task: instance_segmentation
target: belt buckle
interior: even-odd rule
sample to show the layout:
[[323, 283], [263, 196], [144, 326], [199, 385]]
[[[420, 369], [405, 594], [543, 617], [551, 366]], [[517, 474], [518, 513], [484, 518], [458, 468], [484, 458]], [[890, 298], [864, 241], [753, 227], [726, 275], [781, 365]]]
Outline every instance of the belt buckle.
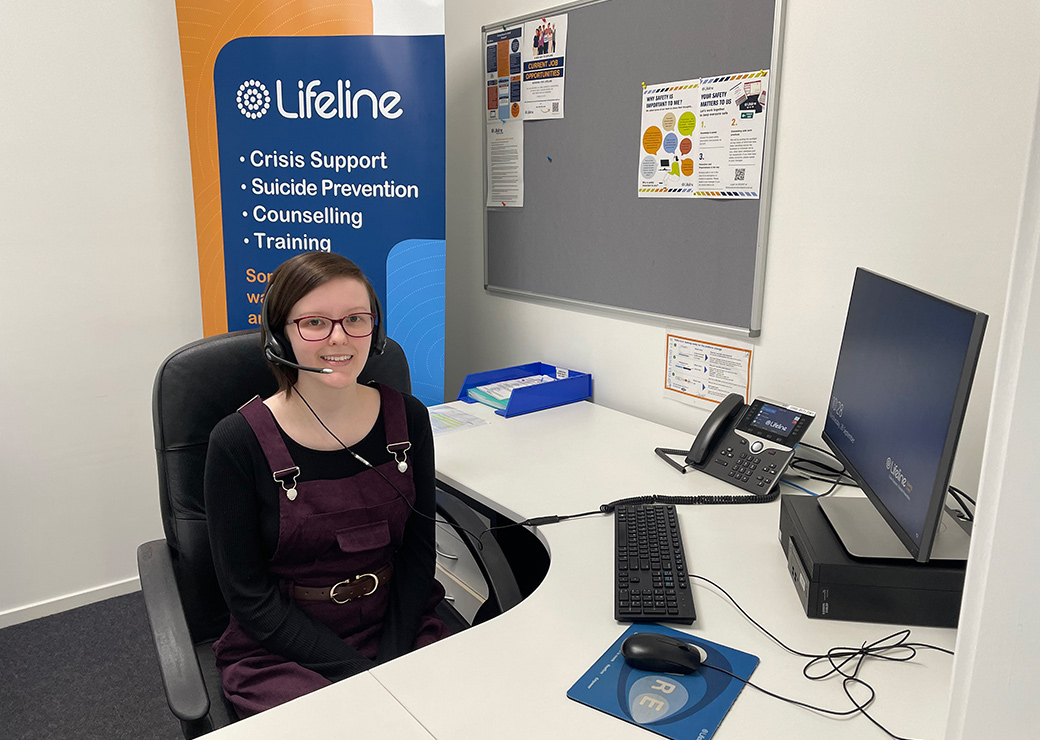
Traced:
[[[347, 578], [333, 586], [330, 590], [329, 596], [332, 601], [338, 604], [345, 604], [355, 599], [370, 595], [376, 591], [379, 585], [379, 578], [373, 573], [368, 573], [357, 575], [352, 578]], [[355, 597], [349, 597], [341, 600], [336, 597], [336, 590], [341, 586], [347, 586], [360, 580], [367, 577], [373, 579], [373, 585], [370, 591]]]

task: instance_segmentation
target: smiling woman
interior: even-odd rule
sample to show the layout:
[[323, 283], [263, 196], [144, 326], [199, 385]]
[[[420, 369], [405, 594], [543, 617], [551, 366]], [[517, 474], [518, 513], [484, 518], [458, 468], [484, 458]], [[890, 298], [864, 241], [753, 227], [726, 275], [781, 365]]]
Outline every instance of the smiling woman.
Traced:
[[366, 277], [353, 262], [337, 254], [316, 252], [293, 257], [273, 271], [264, 303], [261, 344], [280, 389], [266, 401], [256, 398], [218, 424], [210, 438], [205, 481], [206, 510], [216, 573], [233, 619], [214, 647], [224, 692], [240, 716], [251, 715], [447, 636], [447, 628], [432, 612], [444, 595], [434, 578], [435, 477], [429, 416], [421, 401], [383, 385], [362, 385], [356, 382], [370, 355], [381, 353], [386, 340], [377, 296]]
[[[385, 328], [382, 324], [382, 313], [375, 290], [357, 265], [340, 255], [328, 253], [316, 253], [296, 257], [282, 264], [272, 273], [264, 301], [264, 320], [261, 332], [261, 339], [271, 368], [279, 382], [280, 390], [288, 396], [300, 377], [298, 371], [292, 364], [299, 362], [296, 352], [298, 342], [293, 342], [293, 334], [299, 339], [299, 332], [286, 332], [294, 318], [310, 315], [332, 315], [341, 316], [360, 311], [373, 313], [375, 327], [368, 353], [381, 355], [385, 342]], [[358, 304], [337, 314], [332, 308], [352, 301]]]

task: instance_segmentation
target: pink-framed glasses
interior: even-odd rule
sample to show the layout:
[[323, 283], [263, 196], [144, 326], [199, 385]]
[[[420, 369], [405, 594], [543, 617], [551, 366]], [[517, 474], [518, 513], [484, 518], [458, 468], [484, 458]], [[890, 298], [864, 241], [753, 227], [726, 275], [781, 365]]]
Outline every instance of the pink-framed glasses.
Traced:
[[326, 340], [331, 334], [335, 325], [339, 324], [344, 333], [353, 338], [363, 338], [371, 335], [375, 328], [376, 322], [374, 313], [363, 312], [351, 314], [337, 319], [316, 315], [307, 316], [291, 320], [287, 323], [295, 324], [302, 340], [314, 342]]

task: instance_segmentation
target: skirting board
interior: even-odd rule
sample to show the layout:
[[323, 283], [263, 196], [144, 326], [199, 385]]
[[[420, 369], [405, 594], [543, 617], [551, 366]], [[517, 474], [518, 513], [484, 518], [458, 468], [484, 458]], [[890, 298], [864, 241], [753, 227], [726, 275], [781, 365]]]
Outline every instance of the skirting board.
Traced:
[[131, 593], [140, 590], [140, 578], [134, 577], [125, 580], [32, 604], [0, 612], [0, 628], [11, 626], [107, 599]]

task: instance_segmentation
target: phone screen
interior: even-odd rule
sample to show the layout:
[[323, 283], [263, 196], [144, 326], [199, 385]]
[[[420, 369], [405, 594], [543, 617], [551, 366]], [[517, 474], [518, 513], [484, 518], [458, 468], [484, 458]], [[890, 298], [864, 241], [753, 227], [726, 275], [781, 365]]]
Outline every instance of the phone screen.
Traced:
[[795, 428], [801, 417], [801, 413], [764, 402], [751, 422], [751, 426], [783, 437], [788, 436]]

